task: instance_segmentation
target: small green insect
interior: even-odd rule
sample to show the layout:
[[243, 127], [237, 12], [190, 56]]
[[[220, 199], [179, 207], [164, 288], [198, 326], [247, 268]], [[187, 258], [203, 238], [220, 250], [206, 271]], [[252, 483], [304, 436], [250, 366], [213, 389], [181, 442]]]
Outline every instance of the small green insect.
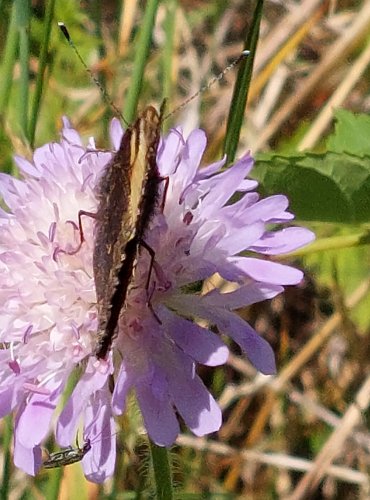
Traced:
[[77, 446], [76, 448], [70, 447], [55, 453], [51, 453], [48, 459], [43, 462], [43, 467], [47, 469], [55, 468], [64, 466], [72, 464], [81, 461], [84, 457], [91, 449], [91, 443], [89, 439], [88, 439], [81, 448]]

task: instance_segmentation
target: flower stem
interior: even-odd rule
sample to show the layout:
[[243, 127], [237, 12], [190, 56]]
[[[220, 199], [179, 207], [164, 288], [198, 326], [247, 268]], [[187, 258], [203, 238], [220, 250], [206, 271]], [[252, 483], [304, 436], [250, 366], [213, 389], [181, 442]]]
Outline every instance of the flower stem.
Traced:
[[353, 248], [364, 245], [368, 245], [370, 241], [370, 232], [366, 227], [363, 232], [354, 234], [336, 236], [319, 239], [304, 247], [289, 253], [277, 257], [277, 259], [282, 261], [294, 257], [300, 257], [313, 254], [313, 253], [331, 250], [341, 250], [347, 248]]
[[61, 488], [61, 484], [63, 473], [63, 468], [59, 467], [59, 468], [54, 469], [50, 476], [49, 480], [47, 484], [46, 497], [49, 500], [58, 500]]
[[156, 488], [156, 500], [173, 500], [173, 494], [172, 477], [169, 456], [167, 448], [158, 446], [151, 441], [150, 442], [151, 454], [155, 480]]

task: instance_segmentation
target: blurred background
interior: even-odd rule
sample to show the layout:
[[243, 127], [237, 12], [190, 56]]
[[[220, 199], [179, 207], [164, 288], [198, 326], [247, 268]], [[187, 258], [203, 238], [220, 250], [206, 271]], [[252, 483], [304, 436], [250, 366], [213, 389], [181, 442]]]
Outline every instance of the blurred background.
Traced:
[[[370, 439], [368, 405], [370, 396], [369, 379], [370, 272], [368, 247], [360, 237], [370, 208], [369, 197], [356, 217], [315, 215], [326, 203], [325, 194], [309, 194], [309, 183], [304, 176], [299, 193], [292, 193], [292, 209], [301, 223], [318, 233], [318, 246], [283, 259], [306, 271], [302, 285], [289, 288], [283, 296], [240, 312], [273, 346], [279, 367], [276, 378], [259, 375], [232, 343], [228, 366], [217, 369], [200, 368], [200, 375], [223, 407], [224, 423], [219, 433], [202, 440], [184, 432], [173, 449], [175, 479], [180, 498], [230, 499], [319, 498], [353, 499], [370, 497]], [[114, 111], [58, 29], [57, 21], [63, 21], [88, 67], [115, 104], [128, 119], [136, 110], [126, 108], [137, 58], [139, 34], [150, 4], [158, 4], [138, 110], [151, 103], [157, 106], [167, 96], [169, 110], [175, 109], [240, 55], [257, 1], [242, 0], [224, 1], [183, 0], [151, 1], [20, 1], [0, 0], [0, 120], [0, 170], [13, 173], [13, 154], [31, 157], [33, 148], [58, 139], [64, 114], [84, 138], [94, 136], [100, 148], [109, 148], [108, 127]], [[261, 193], [292, 192], [280, 173], [306, 154], [319, 155], [324, 164], [334, 143], [335, 119], [340, 121], [342, 136], [336, 135], [336, 148], [352, 125], [353, 113], [368, 114], [370, 107], [370, 4], [369, 0], [265, 0], [253, 76], [238, 149], [239, 155], [249, 149], [257, 160], [255, 175], [261, 182]], [[121, 431], [117, 436], [119, 454], [115, 478], [101, 486], [86, 483], [79, 464], [43, 472], [33, 479], [14, 469], [8, 453], [11, 423], [5, 420], [0, 423], [3, 450], [0, 465], [9, 485], [0, 498], [123, 498], [150, 498], [148, 448], [134, 401], [119, 423]], [[219, 82], [171, 116], [165, 127], [180, 123], [185, 132], [199, 126], [206, 130], [209, 142], [204, 164], [221, 157], [231, 98], [237, 70], [232, 70]], [[354, 135], [351, 145], [343, 152], [363, 158], [368, 168], [370, 150], [353, 151]], [[308, 497], [308, 484], [316, 478], [320, 483]], [[369, 185], [370, 166], [361, 183]], [[49, 25], [50, 37], [45, 47], [45, 29]], [[52, 442], [45, 444], [50, 451], [57, 448]], [[340, 189], [345, 199], [346, 186]], [[18, 4], [17, 20], [13, 11]]]

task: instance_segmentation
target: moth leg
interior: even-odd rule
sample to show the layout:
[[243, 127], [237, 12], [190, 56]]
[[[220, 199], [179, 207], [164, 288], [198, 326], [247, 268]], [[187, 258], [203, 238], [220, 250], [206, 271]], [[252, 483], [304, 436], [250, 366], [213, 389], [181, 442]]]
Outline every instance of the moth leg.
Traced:
[[68, 251], [60, 248], [59, 247], [55, 253], [54, 251], [54, 260], [57, 255], [57, 254], [62, 253], [69, 255], [73, 255], [77, 254], [80, 250], [84, 241], [85, 241], [83, 230], [82, 221], [82, 216], [86, 216], [94, 219], [98, 218], [96, 213], [89, 212], [82, 210], [81, 209], [78, 213], [78, 227], [80, 235], [80, 242], [76, 248]]
[[111, 375], [109, 375], [108, 381], [108, 385], [110, 393], [113, 394], [115, 386], [115, 382], [114, 377], [111, 373]]
[[147, 280], [146, 283], [146, 289], [148, 292], [151, 277], [154, 263], [155, 259], [155, 252], [144, 240], [140, 240], [140, 245], [145, 248], [148, 252], [150, 256], [150, 262]]
[[[145, 248], [148, 252], [150, 256], [150, 262], [147, 280], [146, 285], [146, 290], [148, 290], [153, 269], [153, 267], [155, 259], [155, 251], [142, 239], [140, 239], [140, 245]], [[161, 204], [160, 207], [161, 213], [163, 213], [169, 185], [169, 177], [167, 176], [168, 177], [163, 177], [159, 179], [160, 182], [164, 181], [164, 187]]]
[[76, 447], [79, 448], [79, 439], [78, 437], [79, 431], [77, 428], [76, 439]]
[[159, 180], [160, 182], [164, 182], [164, 186], [163, 191], [162, 198], [160, 206], [160, 210], [163, 214], [168, 191], [169, 183], [169, 177], [167, 176], [165, 177], [160, 177]]
[[140, 245], [144, 247], [148, 252], [150, 256], [150, 262], [147, 280], [145, 289], [146, 288], [148, 295], [147, 305], [148, 307], [159, 324], [163, 324], [155, 312], [152, 305], [151, 300], [152, 297], [155, 290], [156, 284], [154, 281], [153, 286], [151, 293], [149, 293], [149, 291], [150, 281], [154, 265], [155, 259], [155, 252], [144, 240], [140, 240]]
[[147, 303], [147, 307], [149, 308], [157, 322], [161, 325], [162, 325], [162, 322], [154, 310], [151, 301], [151, 299], [153, 295], [155, 290], [156, 284], [157, 283], [153, 282], [152, 292], [151, 293], [148, 297]]

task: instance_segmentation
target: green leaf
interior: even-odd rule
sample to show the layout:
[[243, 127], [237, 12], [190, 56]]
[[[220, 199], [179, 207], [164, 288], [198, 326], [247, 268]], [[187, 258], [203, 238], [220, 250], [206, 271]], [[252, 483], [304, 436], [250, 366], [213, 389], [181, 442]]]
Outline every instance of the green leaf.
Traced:
[[[332, 288], [335, 283], [339, 286], [345, 299], [348, 299], [351, 295], [369, 275], [370, 270], [369, 247], [365, 245], [354, 248], [343, 248], [339, 250], [329, 250], [322, 252], [310, 254], [305, 257], [305, 263], [309, 268], [314, 269], [315, 277], [319, 284], [326, 287]], [[370, 317], [369, 313], [370, 303], [370, 294], [367, 294], [355, 307], [351, 308], [348, 312], [351, 319], [359, 327], [362, 332], [368, 331], [370, 324]], [[351, 233], [348, 228], [342, 231], [342, 238]]]
[[328, 140], [327, 149], [338, 153], [343, 152], [361, 156], [366, 155], [370, 155], [370, 116], [365, 114], [354, 114], [344, 109], [340, 109], [335, 112], [336, 124], [334, 133]]
[[272, 155], [259, 155], [252, 173], [253, 177], [260, 181], [262, 194], [267, 195], [282, 193], [287, 195], [290, 201], [290, 207], [297, 218], [303, 221], [313, 221], [346, 224], [358, 224], [370, 222], [370, 155], [361, 157], [343, 153], [328, 152], [324, 154], [300, 154], [286, 156]]

